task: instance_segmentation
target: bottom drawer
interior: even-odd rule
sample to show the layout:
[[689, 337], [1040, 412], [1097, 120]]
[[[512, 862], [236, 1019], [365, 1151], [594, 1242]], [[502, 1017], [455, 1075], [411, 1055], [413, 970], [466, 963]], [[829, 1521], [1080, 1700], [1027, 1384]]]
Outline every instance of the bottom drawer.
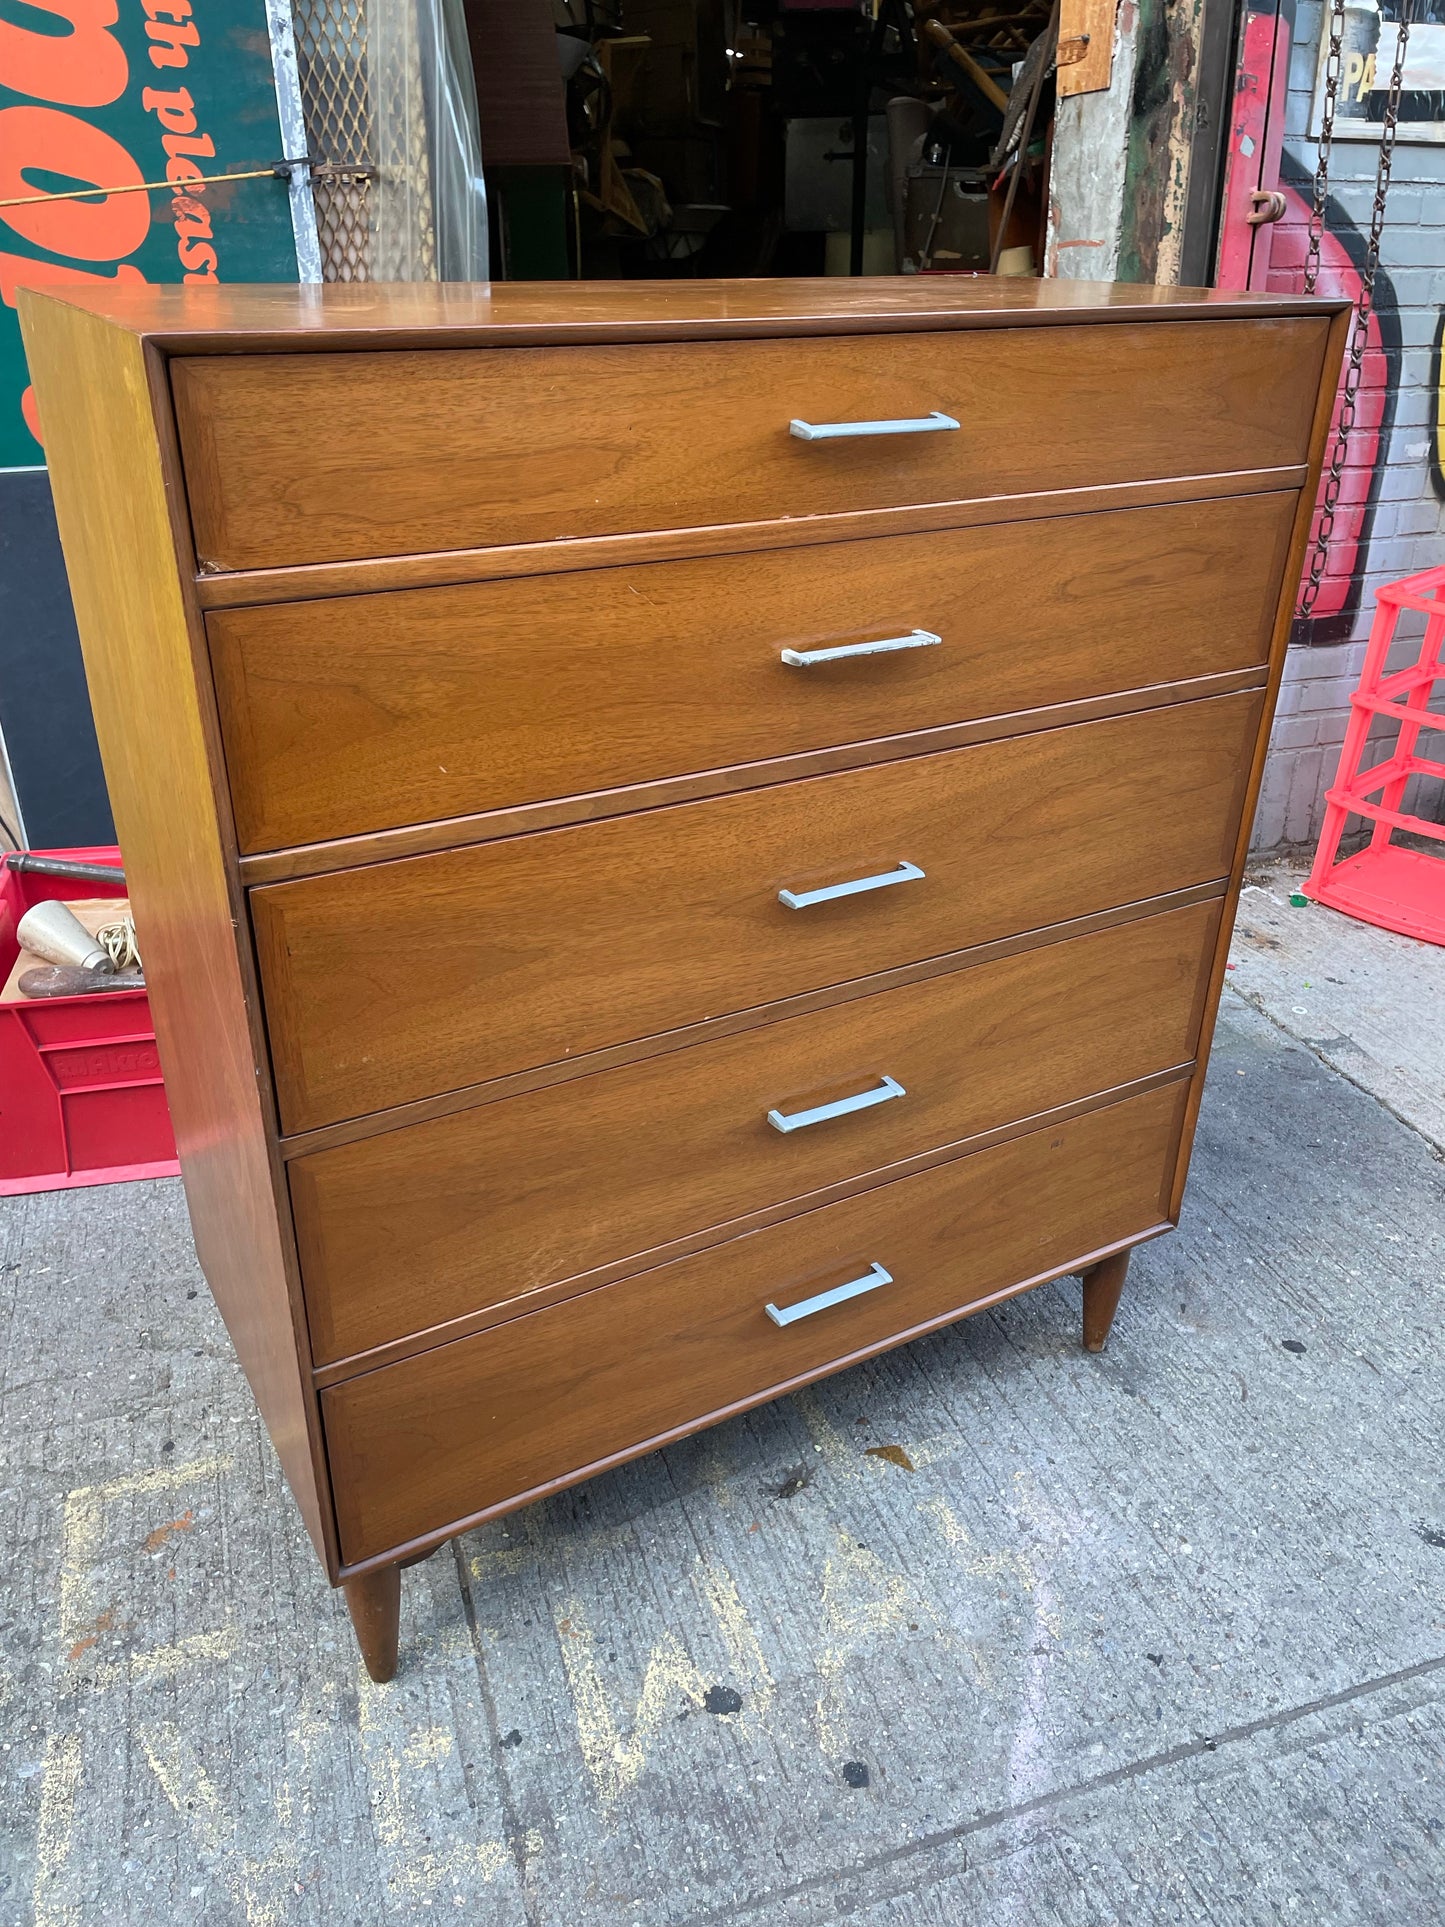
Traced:
[[[1001, 1292], [1063, 1272], [1103, 1248], [1162, 1226], [1187, 1083], [1179, 1082], [1015, 1139], [350, 1380], [321, 1394], [343, 1560], [353, 1564], [477, 1514], [567, 1481], [952, 1317]], [[770, 1318], [878, 1266], [889, 1276], [875, 1288], [782, 1325]]]

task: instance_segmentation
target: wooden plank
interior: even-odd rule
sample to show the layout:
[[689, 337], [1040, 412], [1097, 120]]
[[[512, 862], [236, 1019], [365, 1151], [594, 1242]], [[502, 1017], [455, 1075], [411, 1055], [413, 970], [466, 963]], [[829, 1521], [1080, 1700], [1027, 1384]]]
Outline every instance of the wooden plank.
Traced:
[[890, 1183], [928, 1171], [959, 1156], [983, 1151], [1053, 1123], [1062, 1123], [1096, 1109], [1173, 1084], [1186, 1084], [1194, 1068], [1189, 1061], [972, 1136], [901, 1160], [878, 1173], [864, 1173], [829, 1184], [798, 1199], [753, 1210], [721, 1227], [712, 1227], [625, 1260], [602, 1266], [578, 1279], [561, 1280], [517, 1298], [491, 1305], [314, 1369], [313, 1380], [318, 1390], [505, 1323], [516, 1317], [619, 1281], [644, 1270], [707, 1250], [725, 1238], [745, 1237], [796, 1216], [800, 1209], [814, 1210], [849, 1199], [882, 1183]]
[[1115, 17], [1119, 0], [1060, 0], [1059, 41], [1061, 50], [1088, 35], [1088, 43], [1084, 55], [1059, 66], [1056, 78], [1057, 93], [1060, 99], [1107, 90], [1111, 83]]
[[250, 886], [325, 873], [578, 823], [599, 821], [641, 809], [652, 809], [986, 742], [1261, 687], [1261, 670], [1252, 669], [1120, 692], [1109, 696], [834, 748], [485, 814], [410, 825], [403, 828], [241, 857], [242, 880]]
[[737, 1036], [759, 1026], [843, 1004], [893, 988], [924, 982], [955, 970], [975, 968], [991, 961], [1172, 910], [1219, 899], [1225, 886], [1222, 877], [1182, 890], [1114, 906], [1107, 910], [1006, 938], [903, 965], [864, 979], [854, 980], [785, 998], [767, 1006], [708, 1018], [658, 1037], [631, 1040], [625, 1044], [575, 1056], [521, 1073], [471, 1085], [281, 1139], [280, 1152], [287, 1160], [459, 1112], [610, 1069], [683, 1050], [719, 1038]]

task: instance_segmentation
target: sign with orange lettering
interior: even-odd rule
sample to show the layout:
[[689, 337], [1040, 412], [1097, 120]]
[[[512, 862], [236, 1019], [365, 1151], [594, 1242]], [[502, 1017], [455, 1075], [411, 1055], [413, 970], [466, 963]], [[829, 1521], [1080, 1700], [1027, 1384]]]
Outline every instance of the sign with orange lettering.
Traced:
[[[43, 465], [41, 431], [28, 385], [14, 304], [18, 287], [111, 282], [205, 284], [295, 280], [298, 273], [285, 175], [225, 182], [212, 177], [267, 169], [283, 157], [264, 0], [0, 0], [0, 204], [0, 293], [0, 468]], [[103, 190], [74, 199], [74, 189]]]

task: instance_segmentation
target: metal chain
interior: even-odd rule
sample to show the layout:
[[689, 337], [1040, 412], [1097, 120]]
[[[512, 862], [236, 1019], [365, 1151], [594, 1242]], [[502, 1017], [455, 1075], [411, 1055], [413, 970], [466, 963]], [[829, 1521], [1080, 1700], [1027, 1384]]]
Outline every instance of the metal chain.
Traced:
[[1320, 266], [1320, 253], [1327, 203], [1337, 97], [1342, 71], [1345, 0], [1331, 0], [1328, 49], [1325, 67], [1325, 92], [1309, 228], [1303, 291], [1308, 295], [1314, 294]]
[[[1357, 398], [1368, 336], [1392, 164], [1409, 29], [1411, 0], [1403, 0], [1382, 128], [1369, 233], [1361, 275], [1361, 291], [1354, 313], [1337, 425], [1329, 466], [1318, 504], [1319, 520], [1307, 579], [1303, 585], [1297, 611], [1298, 619], [1310, 618], [1322, 585], [1341, 491], [1349, 438], [1355, 423]], [[1338, 77], [1337, 25], [1342, 35], [1343, 0], [1333, 0], [1330, 49], [1326, 69], [1326, 91], [1304, 291], [1314, 293], [1328, 190], [1329, 144], [1333, 139], [1334, 90], [1329, 63], [1334, 60]]]

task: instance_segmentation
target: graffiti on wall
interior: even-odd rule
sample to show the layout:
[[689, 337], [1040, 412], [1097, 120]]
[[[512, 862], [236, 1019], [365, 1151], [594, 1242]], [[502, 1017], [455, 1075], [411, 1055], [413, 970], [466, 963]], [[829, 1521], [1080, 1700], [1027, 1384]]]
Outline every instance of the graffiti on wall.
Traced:
[[[1246, 0], [1225, 158], [1217, 285], [1295, 294], [1303, 292], [1314, 178], [1285, 148], [1294, 0]], [[1350, 640], [1356, 626], [1402, 372], [1402, 332], [1396, 288], [1388, 271], [1378, 270], [1357, 396], [1319, 593], [1309, 617], [1295, 621], [1292, 641], [1318, 647]], [[1367, 238], [1337, 197], [1327, 198], [1316, 292], [1359, 303], [1366, 268]], [[1441, 434], [1440, 352], [1437, 333], [1433, 434], [1435, 491], [1445, 496], [1445, 445]], [[1363, 104], [1373, 96], [1363, 63], [1354, 84]], [[1326, 460], [1333, 451], [1341, 407], [1337, 399]], [[1356, 164], [1348, 170], [1362, 196], [1369, 189]], [[1320, 524], [1318, 508], [1311, 532], [1310, 558], [1314, 557]], [[1283, 217], [1273, 218], [1271, 205], [1283, 200]]]
[[[1310, 618], [1296, 620], [1292, 641], [1318, 646], [1347, 641], [1353, 631], [1381, 484], [1400, 375], [1401, 336], [1395, 292], [1388, 274], [1380, 268], [1377, 274], [1353, 422], [1346, 449], [1343, 478], [1320, 589]], [[1286, 214], [1274, 228], [1267, 283], [1271, 291], [1297, 293], [1303, 290], [1313, 178], [1287, 153], [1281, 154], [1279, 184], [1286, 198]], [[1357, 302], [1362, 294], [1366, 254], [1366, 238], [1336, 198], [1328, 199], [1316, 292]], [[1336, 399], [1326, 456], [1333, 450], [1343, 394]], [[1311, 526], [1309, 556], [1315, 555], [1320, 510]]]

